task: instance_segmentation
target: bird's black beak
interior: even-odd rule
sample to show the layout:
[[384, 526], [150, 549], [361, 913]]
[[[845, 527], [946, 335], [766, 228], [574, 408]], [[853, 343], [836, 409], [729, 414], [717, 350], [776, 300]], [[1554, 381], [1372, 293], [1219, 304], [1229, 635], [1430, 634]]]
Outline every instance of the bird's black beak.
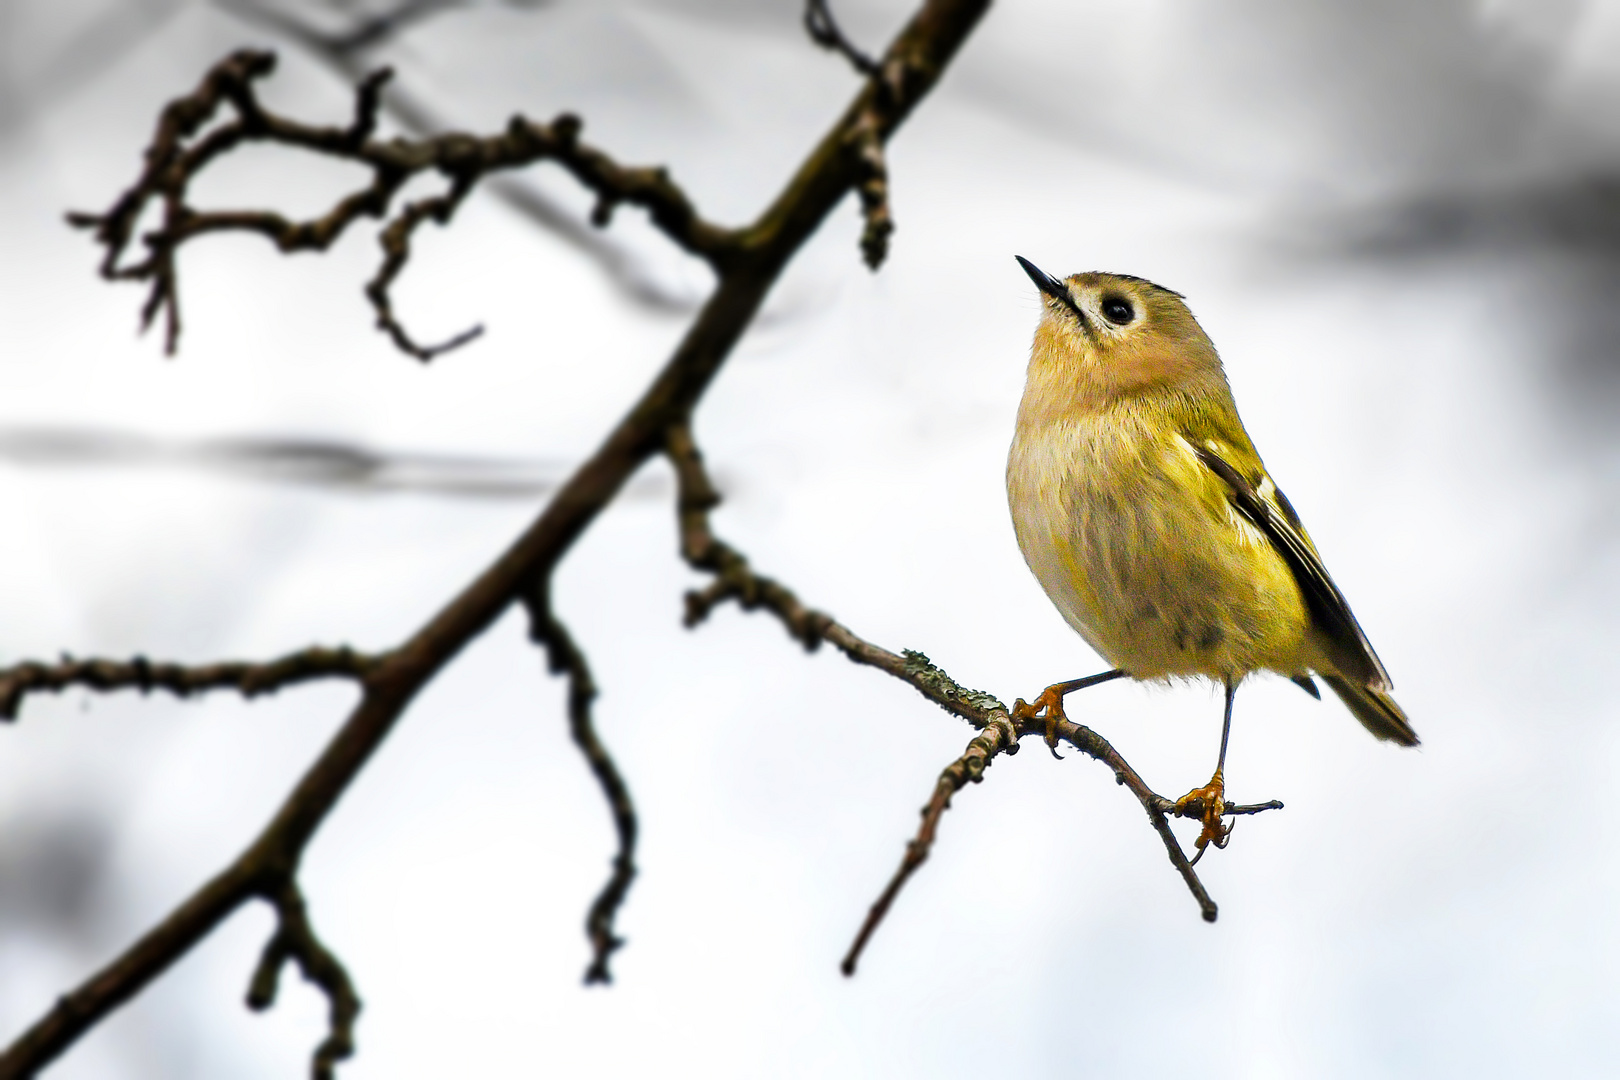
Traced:
[[1017, 261], [1031, 279], [1042, 292], [1055, 299], [1066, 302], [1070, 302], [1070, 298], [1066, 289], [1062, 283], [1041, 270], [1028, 260], [1020, 256], [1014, 256]]
[[1052, 277], [1021, 256], [1014, 257], [1042, 293], [1060, 302], [1077, 317], [1083, 329], [1090, 331], [1089, 323], [1084, 313], [1075, 302], [1072, 295], [1064, 283]]

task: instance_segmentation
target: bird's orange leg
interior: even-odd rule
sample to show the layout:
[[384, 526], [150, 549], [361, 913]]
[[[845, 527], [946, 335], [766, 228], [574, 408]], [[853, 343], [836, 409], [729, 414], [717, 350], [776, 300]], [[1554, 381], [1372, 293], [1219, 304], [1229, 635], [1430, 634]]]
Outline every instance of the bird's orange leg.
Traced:
[[1196, 864], [1211, 843], [1217, 848], [1224, 848], [1228, 841], [1232, 826], [1223, 822], [1227, 804], [1224, 800], [1224, 763], [1230, 731], [1236, 684], [1228, 680], [1225, 685], [1225, 706], [1222, 737], [1217, 767], [1208, 784], [1190, 791], [1175, 803], [1173, 813], [1179, 817], [1195, 818], [1201, 821], [1202, 827], [1195, 844], [1197, 852], [1192, 862]]
[[1054, 757], [1062, 757], [1056, 753], [1058, 723], [1067, 719], [1063, 707], [1063, 699], [1067, 694], [1124, 676], [1125, 672], [1120, 669], [1114, 669], [1100, 674], [1048, 686], [1031, 704], [1020, 698], [1016, 699], [1011, 715], [1014, 720], [1028, 720], [1041, 719], [1045, 721], [1045, 741]]

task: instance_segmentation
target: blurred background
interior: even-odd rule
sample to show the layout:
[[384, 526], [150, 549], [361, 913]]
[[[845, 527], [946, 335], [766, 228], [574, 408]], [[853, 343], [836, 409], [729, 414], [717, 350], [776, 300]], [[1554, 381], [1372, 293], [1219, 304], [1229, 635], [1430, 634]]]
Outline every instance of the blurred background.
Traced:
[[[934, 779], [973, 733], [902, 685], [825, 651], [807, 659], [772, 620], [729, 609], [685, 632], [668, 468], [651, 464], [563, 564], [556, 597], [602, 684], [597, 720], [637, 798], [643, 839], [612, 988], [583, 988], [583, 918], [613, 852], [607, 809], [567, 736], [562, 690], [509, 616], [422, 697], [311, 846], [304, 879], [318, 930], [347, 963], [366, 1005], [346, 1077], [571, 1076], [1613, 1076], [1620, 1067], [1620, 881], [1611, 826], [1620, 758], [1609, 673], [1620, 637], [1620, 9], [1615, 0], [1141, 0], [1001, 0], [890, 149], [895, 244], [880, 274], [860, 265], [853, 200], [798, 256], [699, 412], [697, 431], [727, 499], [714, 524], [768, 572], [878, 644], [922, 649], [963, 682], [1009, 699], [1101, 667], [1045, 600], [1014, 546], [1000, 479], [1038, 301], [1014, 253], [1055, 272], [1123, 270], [1182, 291], [1221, 349], [1248, 426], [1385, 659], [1424, 745], [1407, 752], [1371, 740], [1340, 707], [1263, 678], [1240, 694], [1227, 778], [1234, 799], [1284, 799], [1199, 866], [1222, 916], [1206, 926], [1135, 804], [1096, 763], [1030, 749], [957, 798], [935, 850], [848, 981], [836, 964], [909, 839]], [[710, 282], [629, 210], [603, 235], [578, 227], [589, 200], [543, 167], [472, 199], [449, 230], [425, 229], [395, 295], [405, 323], [425, 341], [483, 322], [484, 338], [425, 367], [391, 350], [359, 292], [377, 259], [374, 234], [356, 229], [329, 255], [285, 258], [257, 238], [219, 237], [185, 249], [181, 354], [133, 333], [141, 292], [96, 278], [99, 250], [62, 213], [105, 208], [133, 179], [159, 109], [229, 49], [252, 43], [282, 54], [265, 99], [309, 121], [343, 121], [355, 72], [395, 65], [392, 128], [495, 130], [512, 114], [581, 113], [588, 138], [626, 163], [665, 163], [711, 219], [738, 223], [755, 215], [857, 88], [847, 65], [807, 42], [794, 0], [405, 4], [412, 17], [376, 24], [384, 0], [0, 0], [0, 663], [72, 653], [200, 659], [269, 656], [316, 641], [382, 649], [403, 637], [505, 546], [662, 363]], [[7, 1040], [236, 854], [344, 715], [351, 691], [329, 685], [258, 701], [70, 694], [32, 699], [0, 737], [0, 1025]], [[276, 1009], [253, 1016], [240, 1003], [271, 918], [247, 909], [51, 1070], [61, 1078], [297, 1077], [324, 1030], [325, 999], [289, 973]], [[1070, 703], [1167, 795], [1203, 782], [1219, 738], [1219, 700], [1208, 688], [1108, 685]], [[318, 212], [360, 174], [280, 150], [248, 150], [204, 177], [198, 203]], [[849, 36], [878, 52], [912, 7], [898, 0], [846, 0], [835, 8]]]

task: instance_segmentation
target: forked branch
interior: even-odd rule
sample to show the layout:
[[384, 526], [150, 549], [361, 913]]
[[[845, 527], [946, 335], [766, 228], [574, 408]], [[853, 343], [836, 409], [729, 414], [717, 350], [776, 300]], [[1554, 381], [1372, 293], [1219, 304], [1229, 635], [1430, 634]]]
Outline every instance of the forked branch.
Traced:
[[246, 1000], [251, 1009], [262, 1012], [272, 1006], [277, 996], [281, 971], [289, 961], [296, 963], [306, 980], [316, 984], [328, 998], [329, 1033], [312, 1054], [311, 1069], [313, 1080], [332, 1080], [338, 1062], [351, 1056], [354, 1050], [354, 1026], [362, 1005], [343, 964], [317, 938], [310, 923], [303, 895], [295, 880], [289, 876], [264, 896], [277, 912], [277, 925], [252, 976]]
[[[942, 817], [954, 795], [968, 784], [982, 781], [986, 769], [998, 755], [1016, 753], [1022, 738], [1048, 736], [1046, 718], [1017, 718], [996, 696], [960, 685], [919, 651], [892, 652], [865, 640], [827, 614], [805, 607], [793, 592], [772, 579], [754, 573], [745, 557], [713, 535], [708, 518], [720, 498], [704, 467], [688, 423], [682, 421], [670, 427], [665, 450], [675, 470], [682, 554], [693, 568], [713, 575], [710, 586], [687, 595], [687, 626], [696, 625], [723, 601], [735, 600], [746, 610], [764, 609], [775, 615], [808, 650], [828, 640], [856, 663], [876, 667], [909, 684], [932, 701], [980, 729], [961, 756], [943, 770], [924, 809], [918, 835], [909, 842], [899, 868], [871, 908], [841, 966], [846, 975], [853, 975], [861, 953], [904, 885], [929, 856]], [[1052, 734], [1112, 769], [1117, 783], [1128, 788], [1137, 798], [1164, 845], [1168, 857], [1198, 903], [1204, 920], [1214, 922], [1218, 910], [1169, 825], [1171, 816], [1200, 817], [1203, 807], [1192, 803], [1183, 807], [1153, 791], [1111, 744], [1094, 730], [1063, 718], [1052, 724]], [[1268, 803], [1223, 807], [1227, 815], [1248, 815], [1283, 806], [1274, 799]]]
[[[380, 299], [409, 255], [408, 237], [423, 220], [448, 220], [474, 183], [491, 172], [552, 159], [598, 198], [593, 220], [604, 226], [620, 203], [640, 206], [670, 239], [715, 268], [717, 286], [667, 363], [628, 412], [510, 547], [414, 633], [356, 673], [362, 698], [261, 831], [236, 859], [116, 958], [60, 999], [0, 1055], [0, 1080], [34, 1075], [252, 900], [267, 899], [276, 907], [279, 925], [253, 983], [254, 1001], [269, 1001], [274, 970], [291, 958], [327, 992], [332, 1008], [330, 1032], [315, 1056], [317, 1075], [349, 1051], [358, 1000], [335, 958], [312, 934], [296, 884], [296, 869], [313, 836], [423, 687], [516, 602], [529, 605], [538, 638], [570, 680], [570, 711], [576, 735], [609, 795], [622, 840], [614, 877], [593, 911], [590, 928], [601, 972], [616, 942], [611, 919], [633, 872], [634, 817], [620, 779], [618, 802], [599, 740], [589, 749], [591, 680], [583, 655], [549, 611], [550, 578], [567, 552], [648, 458], [665, 451], [672, 426], [686, 422], [787, 263], [839, 202], [872, 175], [859, 147], [887, 140], [936, 82], [987, 6], [989, 0], [926, 0], [879, 61], [882, 77], [869, 79], [776, 198], [753, 223], [737, 231], [710, 225], [662, 170], [626, 168], [579, 141], [579, 120], [564, 116], [545, 126], [517, 116], [502, 134], [480, 138], [453, 134], [413, 140], [374, 137], [382, 72], [361, 85], [351, 123], [322, 128], [277, 115], [260, 105], [254, 85], [274, 67], [269, 54], [242, 51], [221, 62], [194, 92], [165, 108], [139, 179], [106, 213], [72, 217], [104, 245], [103, 276], [147, 283], [146, 320], [165, 314], [170, 349], [180, 334], [176, 252], [192, 239], [222, 231], [258, 232], [286, 251], [324, 249], [362, 216], [399, 224], [402, 255], [374, 279], [379, 320], [403, 346], [412, 343]], [[273, 143], [353, 161], [369, 169], [372, 179], [317, 218], [294, 221], [274, 211], [206, 211], [188, 204], [189, 185], [210, 162], [252, 140]], [[427, 172], [440, 173], [450, 186], [409, 221], [389, 208], [406, 179]], [[829, 623], [823, 636], [854, 657], [885, 667], [895, 658]], [[142, 242], [145, 254], [129, 255], [140, 218], [155, 205], [160, 223]], [[141, 687], [150, 676], [133, 670], [113, 682]], [[35, 671], [23, 689], [52, 688], [52, 680]], [[90, 679], [57, 673], [55, 681], [97, 688]], [[164, 689], [193, 686], [197, 677], [162, 682]], [[242, 687], [234, 675], [200, 682]]]
[[[580, 140], [582, 121], [566, 113], [545, 125], [515, 115], [502, 133], [482, 137], [453, 133], [413, 140], [375, 138], [381, 90], [392, 74], [381, 68], [359, 85], [353, 119], [344, 127], [309, 125], [266, 109], [258, 98], [257, 83], [274, 72], [275, 55], [245, 49], [216, 64], [193, 92], [170, 103], [162, 112], [139, 180], [106, 212], [69, 214], [71, 224], [93, 230], [105, 250], [100, 272], [108, 279], [147, 282], [148, 294], [142, 315], [143, 328], [164, 315], [166, 350], [176, 350], [181, 329], [176, 256], [185, 243], [201, 236], [230, 231], [260, 233], [284, 252], [324, 251], [362, 217], [389, 219], [379, 235], [385, 258], [365, 289], [380, 326], [402, 350], [424, 361], [477, 337], [478, 330], [466, 331], [440, 346], [420, 346], [403, 328], [393, 310], [388, 292], [409, 256], [411, 237], [424, 222], [447, 224], [469, 192], [487, 176], [548, 160], [557, 163], [598, 198], [592, 222], [605, 227], [617, 206], [626, 203], [646, 209], [655, 226], [679, 246], [719, 269], [736, 255], [737, 234], [704, 221], [664, 169], [626, 167]], [[191, 184], [210, 164], [244, 143], [278, 144], [351, 162], [369, 169], [371, 181], [345, 195], [321, 216], [297, 221], [270, 210], [201, 210], [189, 202]], [[441, 195], [416, 201], [389, 217], [394, 197], [412, 178], [432, 172], [448, 181]], [[136, 228], [151, 206], [159, 210], [160, 225], [139, 238], [145, 255], [131, 254]], [[227, 107], [234, 118], [214, 122]]]

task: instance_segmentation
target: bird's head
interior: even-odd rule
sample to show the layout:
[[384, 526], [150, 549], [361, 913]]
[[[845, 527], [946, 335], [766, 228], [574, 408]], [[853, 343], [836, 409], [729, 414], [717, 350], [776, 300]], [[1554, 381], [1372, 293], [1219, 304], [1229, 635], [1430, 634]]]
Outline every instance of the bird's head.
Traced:
[[1040, 400], [1043, 412], [1064, 412], [1099, 408], [1119, 398], [1166, 390], [1229, 394], [1217, 352], [1179, 294], [1138, 277], [1098, 272], [1078, 273], [1060, 281], [1019, 256], [1017, 260], [1042, 293], [1043, 314], [1035, 333], [1029, 371], [1029, 388]]

